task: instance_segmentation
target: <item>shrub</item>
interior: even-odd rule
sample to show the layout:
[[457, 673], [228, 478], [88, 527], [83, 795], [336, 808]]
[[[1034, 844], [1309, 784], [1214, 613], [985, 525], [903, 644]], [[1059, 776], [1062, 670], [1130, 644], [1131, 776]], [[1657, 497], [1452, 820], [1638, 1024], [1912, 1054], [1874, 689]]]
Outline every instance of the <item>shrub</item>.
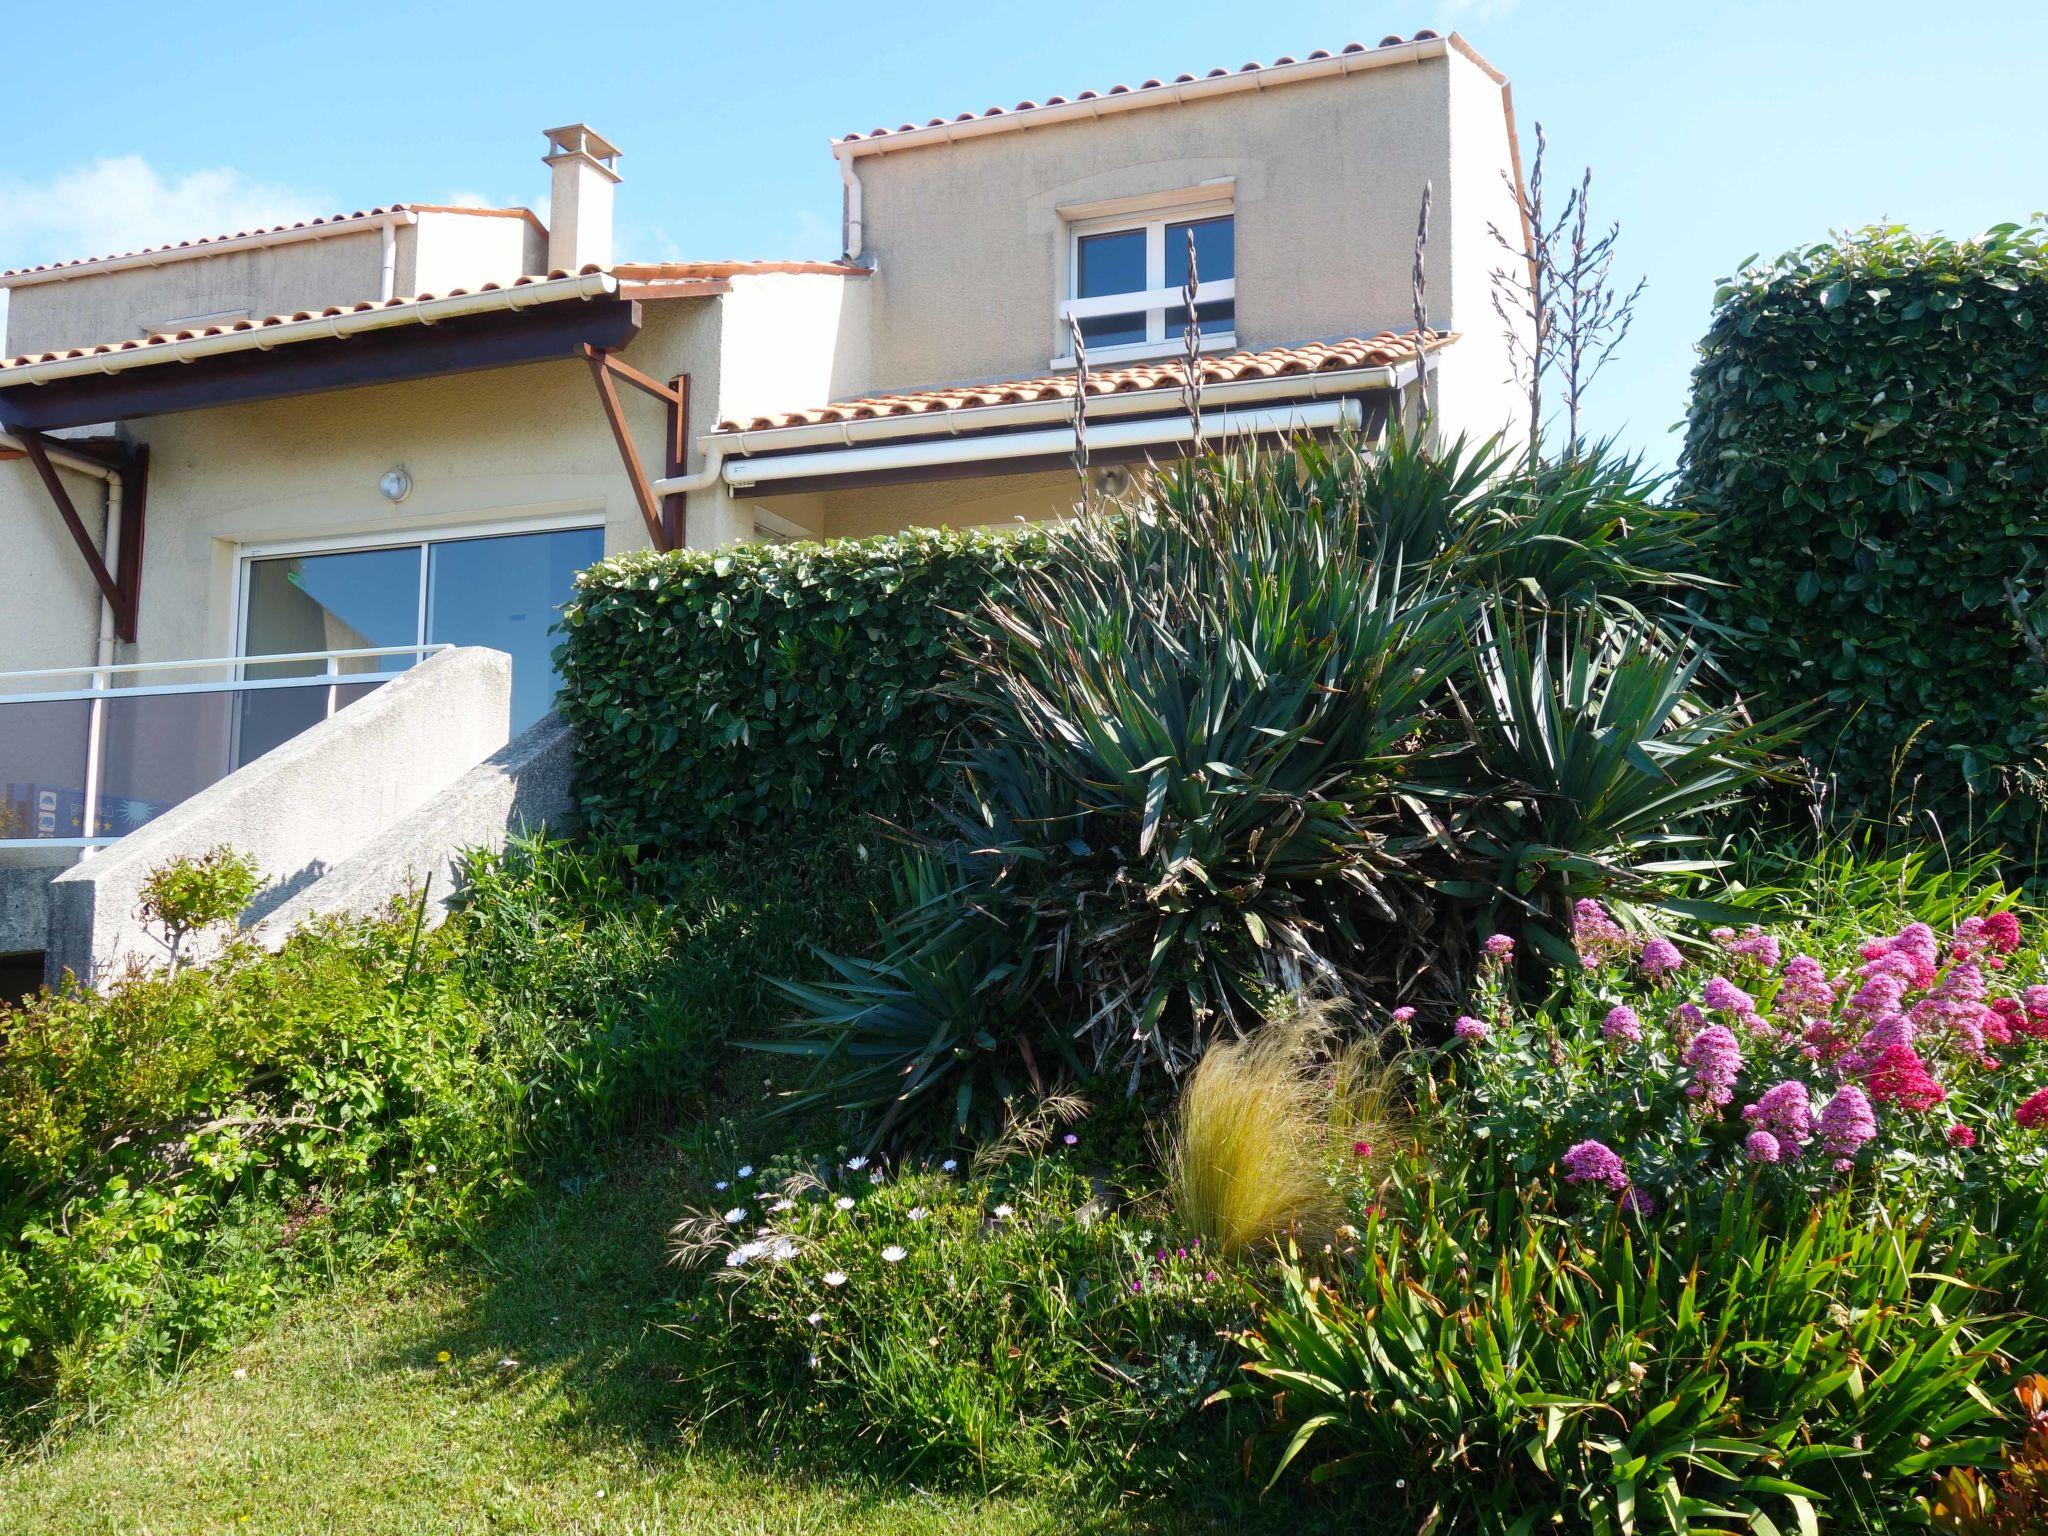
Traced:
[[1997, 1416], [1989, 1398], [2048, 1343], [2048, 1322], [2012, 1309], [2013, 1272], [2044, 1253], [2004, 1254], [1966, 1222], [1934, 1231], [1833, 1195], [1782, 1234], [1750, 1197], [1731, 1199], [1711, 1222], [1610, 1213], [1591, 1228], [1564, 1222], [1545, 1194], [1502, 1193], [1472, 1202], [1427, 1181], [1445, 1172], [1408, 1166], [1348, 1250], [1322, 1266], [1289, 1265], [1282, 1294], [1247, 1337], [1250, 1379], [1227, 1391], [1237, 1399], [1275, 1395], [1276, 1480], [1299, 1462], [1319, 1481], [1355, 1484], [1386, 1528], [1463, 1532], [1546, 1529], [1668, 1531], [1897, 1530], [1934, 1468], [1993, 1459]]
[[144, 926], [158, 931], [174, 969], [181, 962], [184, 942], [196, 931], [235, 920], [248, 905], [261, 884], [261, 873], [256, 863], [226, 846], [217, 846], [201, 856], [171, 861], [149, 872], [139, 891], [138, 918]]
[[563, 616], [561, 711], [579, 732], [579, 794], [586, 810], [621, 839], [667, 855], [713, 845], [734, 831], [781, 829], [791, 834], [848, 812], [899, 815], [919, 808], [942, 786], [946, 740], [959, 722], [958, 707], [934, 690], [950, 668], [956, 615], [1045, 557], [1046, 541], [1036, 533], [922, 531], [865, 540], [620, 555], [586, 569]]
[[2048, 229], [2003, 225], [1972, 241], [1916, 236], [1898, 228], [1869, 228], [1745, 269], [1722, 285], [1696, 373], [1682, 471], [1685, 497], [1705, 517], [1707, 569], [1727, 583], [1715, 607], [1744, 643], [1736, 657], [1749, 690], [1766, 701], [1824, 700], [1827, 716], [1809, 735], [1806, 750], [1849, 810], [1884, 815], [1900, 800], [1935, 814], [1946, 828], [1987, 830], [2034, 858], [2044, 772], [2041, 715], [2048, 670], [2040, 596], [2048, 550], [2038, 513], [2048, 480], [2048, 365], [2038, 335], [2048, 308]]
[[[1478, 926], [1522, 929], [1532, 957], [1568, 957], [1571, 902], [1595, 892], [1653, 911], [1713, 866], [1700, 824], [1765, 771], [1774, 733], [1708, 701], [1704, 658], [1675, 626], [1683, 578], [1658, 567], [1670, 548], [1626, 524], [1658, 524], [1626, 464], [1488, 482], [1489, 458], [1460, 447], [1437, 457], [1352, 441], [1168, 467], [1142, 479], [1126, 506], [1081, 518], [1051, 560], [987, 602], [960, 641], [955, 696], [971, 709], [953, 824], [923, 836], [913, 901], [899, 909], [882, 952], [804, 1003], [790, 1048], [820, 1059], [831, 1103], [869, 1110], [896, 1084], [882, 1123], [949, 1104], [961, 1124], [984, 1087], [1060, 1064], [1138, 1081], [1182, 1072], [1221, 1029], [1250, 1027], [1274, 999], [1307, 983], [1355, 997], [1423, 992], [1450, 1004]], [[1562, 543], [1567, 527], [1578, 541], [1569, 559], [1519, 549]]]
[[708, 1408], [743, 1411], [758, 1435], [799, 1450], [808, 1466], [828, 1467], [858, 1444], [863, 1465], [928, 1480], [1028, 1485], [1044, 1493], [1089, 1476], [1135, 1491], [1177, 1491], [1188, 1472], [1176, 1442], [1219, 1448], [1197, 1408], [1227, 1377], [1236, 1357], [1225, 1333], [1249, 1318], [1251, 1295], [1242, 1272], [1191, 1237], [1168, 1237], [1146, 1216], [1099, 1192], [1058, 1148], [970, 1171], [922, 1164], [891, 1168], [859, 1156], [839, 1163], [788, 1162], [728, 1171], [677, 1231], [679, 1256], [703, 1268], [709, 1288], [687, 1299], [678, 1326], [691, 1361], [690, 1384]]
[[1965, 1466], [1946, 1473], [1930, 1506], [1933, 1528], [1961, 1536], [2027, 1536], [2048, 1529], [2048, 1376], [2034, 1375], [2021, 1382], [2015, 1392], [2024, 1426], [2019, 1443], [2005, 1449], [2003, 1468], [1994, 1479]]

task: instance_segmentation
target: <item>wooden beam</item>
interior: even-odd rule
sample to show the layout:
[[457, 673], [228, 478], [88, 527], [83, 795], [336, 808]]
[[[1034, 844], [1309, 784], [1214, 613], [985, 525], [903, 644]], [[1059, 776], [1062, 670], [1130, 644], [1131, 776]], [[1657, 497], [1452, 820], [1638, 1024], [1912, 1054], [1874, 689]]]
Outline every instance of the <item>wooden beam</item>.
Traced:
[[660, 511], [626, 423], [607, 359], [602, 352], [586, 347], [585, 352], [607, 421], [611, 429], [651, 543], [656, 550], [668, 549]]
[[[671, 381], [672, 397], [666, 410], [665, 457], [664, 478], [678, 477], [686, 472], [688, 444], [690, 375], [682, 374]], [[661, 516], [668, 549], [680, 549], [687, 545], [687, 497], [679, 492], [662, 497]]]
[[135, 639], [135, 617], [127, 605], [127, 595], [106, 564], [72, 501], [72, 496], [50, 460], [41, 432], [28, 432], [16, 426], [7, 429], [20, 439], [20, 448], [29, 460], [63, 523], [72, 533], [72, 541], [86, 561], [86, 567], [115, 612], [115, 628], [127, 627], [126, 639]]
[[145, 530], [145, 516], [150, 456], [148, 445], [135, 446], [121, 472], [123, 493], [116, 563], [116, 579], [124, 600], [115, 605], [116, 637], [131, 644], [138, 640], [140, 589]]
[[297, 342], [267, 350], [235, 352], [175, 365], [167, 359], [112, 372], [0, 388], [0, 419], [22, 427], [46, 430], [577, 357], [586, 345], [623, 347], [639, 333], [640, 305], [612, 299], [554, 302], [527, 309], [368, 332], [352, 337]]

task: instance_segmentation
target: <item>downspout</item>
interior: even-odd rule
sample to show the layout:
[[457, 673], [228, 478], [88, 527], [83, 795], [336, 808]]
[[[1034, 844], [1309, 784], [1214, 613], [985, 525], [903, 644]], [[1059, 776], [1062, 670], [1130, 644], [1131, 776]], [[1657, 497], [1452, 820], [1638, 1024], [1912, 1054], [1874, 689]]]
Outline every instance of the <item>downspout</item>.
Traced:
[[834, 144], [834, 156], [838, 160], [843, 184], [843, 243], [845, 260], [856, 261], [863, 252], [864, 235], [862, 187], [854, 165], [854, 156], [844, 144]]
[[387, 218], [382, 225], [382, 251], [380, 289], [380, 301], [387, 302], [396, 296], [397, 238], [398, 218]]

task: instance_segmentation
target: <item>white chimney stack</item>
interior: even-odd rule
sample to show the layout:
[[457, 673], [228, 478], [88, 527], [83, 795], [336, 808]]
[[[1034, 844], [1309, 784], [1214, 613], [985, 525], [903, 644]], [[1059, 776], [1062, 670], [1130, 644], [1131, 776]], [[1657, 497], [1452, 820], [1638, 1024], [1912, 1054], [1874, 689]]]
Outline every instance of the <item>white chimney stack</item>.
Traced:
[[609, 267], [613, 261], [613, 191], [620, 178], [614, 166], [621, 151], [584, 124], [578, 123], [545, 131], [550, 152], [543, 158], [553, 171], [547, 252], [549, 269], [575, 273], [588, 264]]

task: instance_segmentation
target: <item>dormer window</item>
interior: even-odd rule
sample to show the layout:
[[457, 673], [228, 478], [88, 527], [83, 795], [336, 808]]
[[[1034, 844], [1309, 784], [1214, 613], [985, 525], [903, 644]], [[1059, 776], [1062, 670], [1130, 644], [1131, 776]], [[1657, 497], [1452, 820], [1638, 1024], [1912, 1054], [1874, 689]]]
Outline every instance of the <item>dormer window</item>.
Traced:
[[[1169, 203], [1148, 199], [1150, 206], [1106, 212], [1068, 210], [1070, 241], [1067, 294], [1059, 314], [1064, 338], [1068, 316], [1078, 322], [1092, 362], [1161, 355], [1183, 347], [1186, 316], [1184, 288], [1188, 273], [1188, 242], [1192, 234], [1199, 285], [1196, 301], [1204, 351], [1235, 346], [1235, 280], [1234, 211], [1227, 191], [1220, 196], [1192, 194]], [[1055, 366], [1072, 366], [1071, 356], [1055, 358]]]

